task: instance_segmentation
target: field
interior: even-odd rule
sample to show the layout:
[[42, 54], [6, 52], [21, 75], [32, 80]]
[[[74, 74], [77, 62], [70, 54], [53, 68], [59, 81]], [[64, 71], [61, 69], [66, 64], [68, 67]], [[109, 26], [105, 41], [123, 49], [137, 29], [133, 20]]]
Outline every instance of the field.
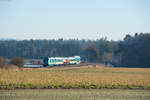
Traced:
[[51, 89], [28, 89], [22, 90], [18, 89], [20, 90], [0, 90], [0, 100], [149, 100], [150, 96], [150, 91], [148, 90], [133, 90], [123, 89], [125, 90], [119, 89], [85, 89]]
[[92, 66], [72, 67], [68, 67], [40, 68], [27, 68], [20, 70], [0, 70], [0, 89], [49, 89], [47, 88], [54, 89], [85, 89], [83, 88], [90, 89], [100, 89], [104, 88], [115, 89], [150, 89], [150, 69], [146, 68], [114, 68], [106, 67], [99, 65], [95, 65], [97, 66]]

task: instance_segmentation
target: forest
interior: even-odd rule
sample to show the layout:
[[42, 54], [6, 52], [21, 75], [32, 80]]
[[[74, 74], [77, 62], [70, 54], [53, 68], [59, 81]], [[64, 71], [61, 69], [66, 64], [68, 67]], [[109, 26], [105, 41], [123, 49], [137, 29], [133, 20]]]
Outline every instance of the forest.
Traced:
[[115, 41], [111, 40], [112, 41], [107, 40], [107, 38], [102, 38], [95, 40], [83, 40], [73, 39], [65, 40], [61, 38], [57, 40], [6, 40], [0, 40], [0, 56], [5, 58], [10, 59], [14, 57], [21, 57], [25, 59], [43, 59], [44, 57], [53, 56], [55, 57], [72, 56], [78, 55], [81, 56], [83, 62], [89, 62], [106, 63], [110, 63], [118, 67], [149, 67], [150, 69], [150, 44], [149, 46], [150, 40], [150, 33], [135, 33], [133, 37], [129, 34], [126, 35], [123, 40], [119, 41]]

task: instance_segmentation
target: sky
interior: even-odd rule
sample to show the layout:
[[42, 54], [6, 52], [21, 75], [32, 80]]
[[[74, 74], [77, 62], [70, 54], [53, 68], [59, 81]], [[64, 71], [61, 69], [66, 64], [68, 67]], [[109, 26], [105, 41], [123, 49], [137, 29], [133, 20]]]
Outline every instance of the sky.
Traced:
[[106, 36], [108, 40], [122, 40], [127, 33], [133, 35], [136, 33], [146, 32], [150, 32], [150, 0], [0, 0], [0, 38], [8, 38], [21, 40], [26, 39], [57, 39], [61, 38], [66, 39], [89, 39], [93, 40], [98, 39]]

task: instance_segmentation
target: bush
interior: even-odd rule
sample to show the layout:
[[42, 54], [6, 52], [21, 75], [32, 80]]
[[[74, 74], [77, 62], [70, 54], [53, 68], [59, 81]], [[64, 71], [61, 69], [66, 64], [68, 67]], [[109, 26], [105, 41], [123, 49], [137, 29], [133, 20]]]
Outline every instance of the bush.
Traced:
[[0, 68], [4, 68], [6, 66], [7, 62], [7, 60], [5, 58], [1, 57], [0, 58]]
[[11, 64], [18, 66], [19, 68], [23, 68], [24, 66], [24, 59], [19, 57], [15, 57], [11, 60]]

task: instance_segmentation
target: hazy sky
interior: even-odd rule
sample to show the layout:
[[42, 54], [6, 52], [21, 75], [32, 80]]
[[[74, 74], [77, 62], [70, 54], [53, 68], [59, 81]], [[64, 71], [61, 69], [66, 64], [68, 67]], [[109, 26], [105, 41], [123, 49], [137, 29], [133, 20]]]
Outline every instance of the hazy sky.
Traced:
[[110, 40], [118, 40], [123, 39], [124, 35], [129, 33], [131, 34], [143, 32], [150, 32], [150, 0], [0, 0], [0, 38], [26, 39], [55, 39], [62, 38], [67, 39], [71, 38], [80, 39], [97, 39], [106, 36]]

